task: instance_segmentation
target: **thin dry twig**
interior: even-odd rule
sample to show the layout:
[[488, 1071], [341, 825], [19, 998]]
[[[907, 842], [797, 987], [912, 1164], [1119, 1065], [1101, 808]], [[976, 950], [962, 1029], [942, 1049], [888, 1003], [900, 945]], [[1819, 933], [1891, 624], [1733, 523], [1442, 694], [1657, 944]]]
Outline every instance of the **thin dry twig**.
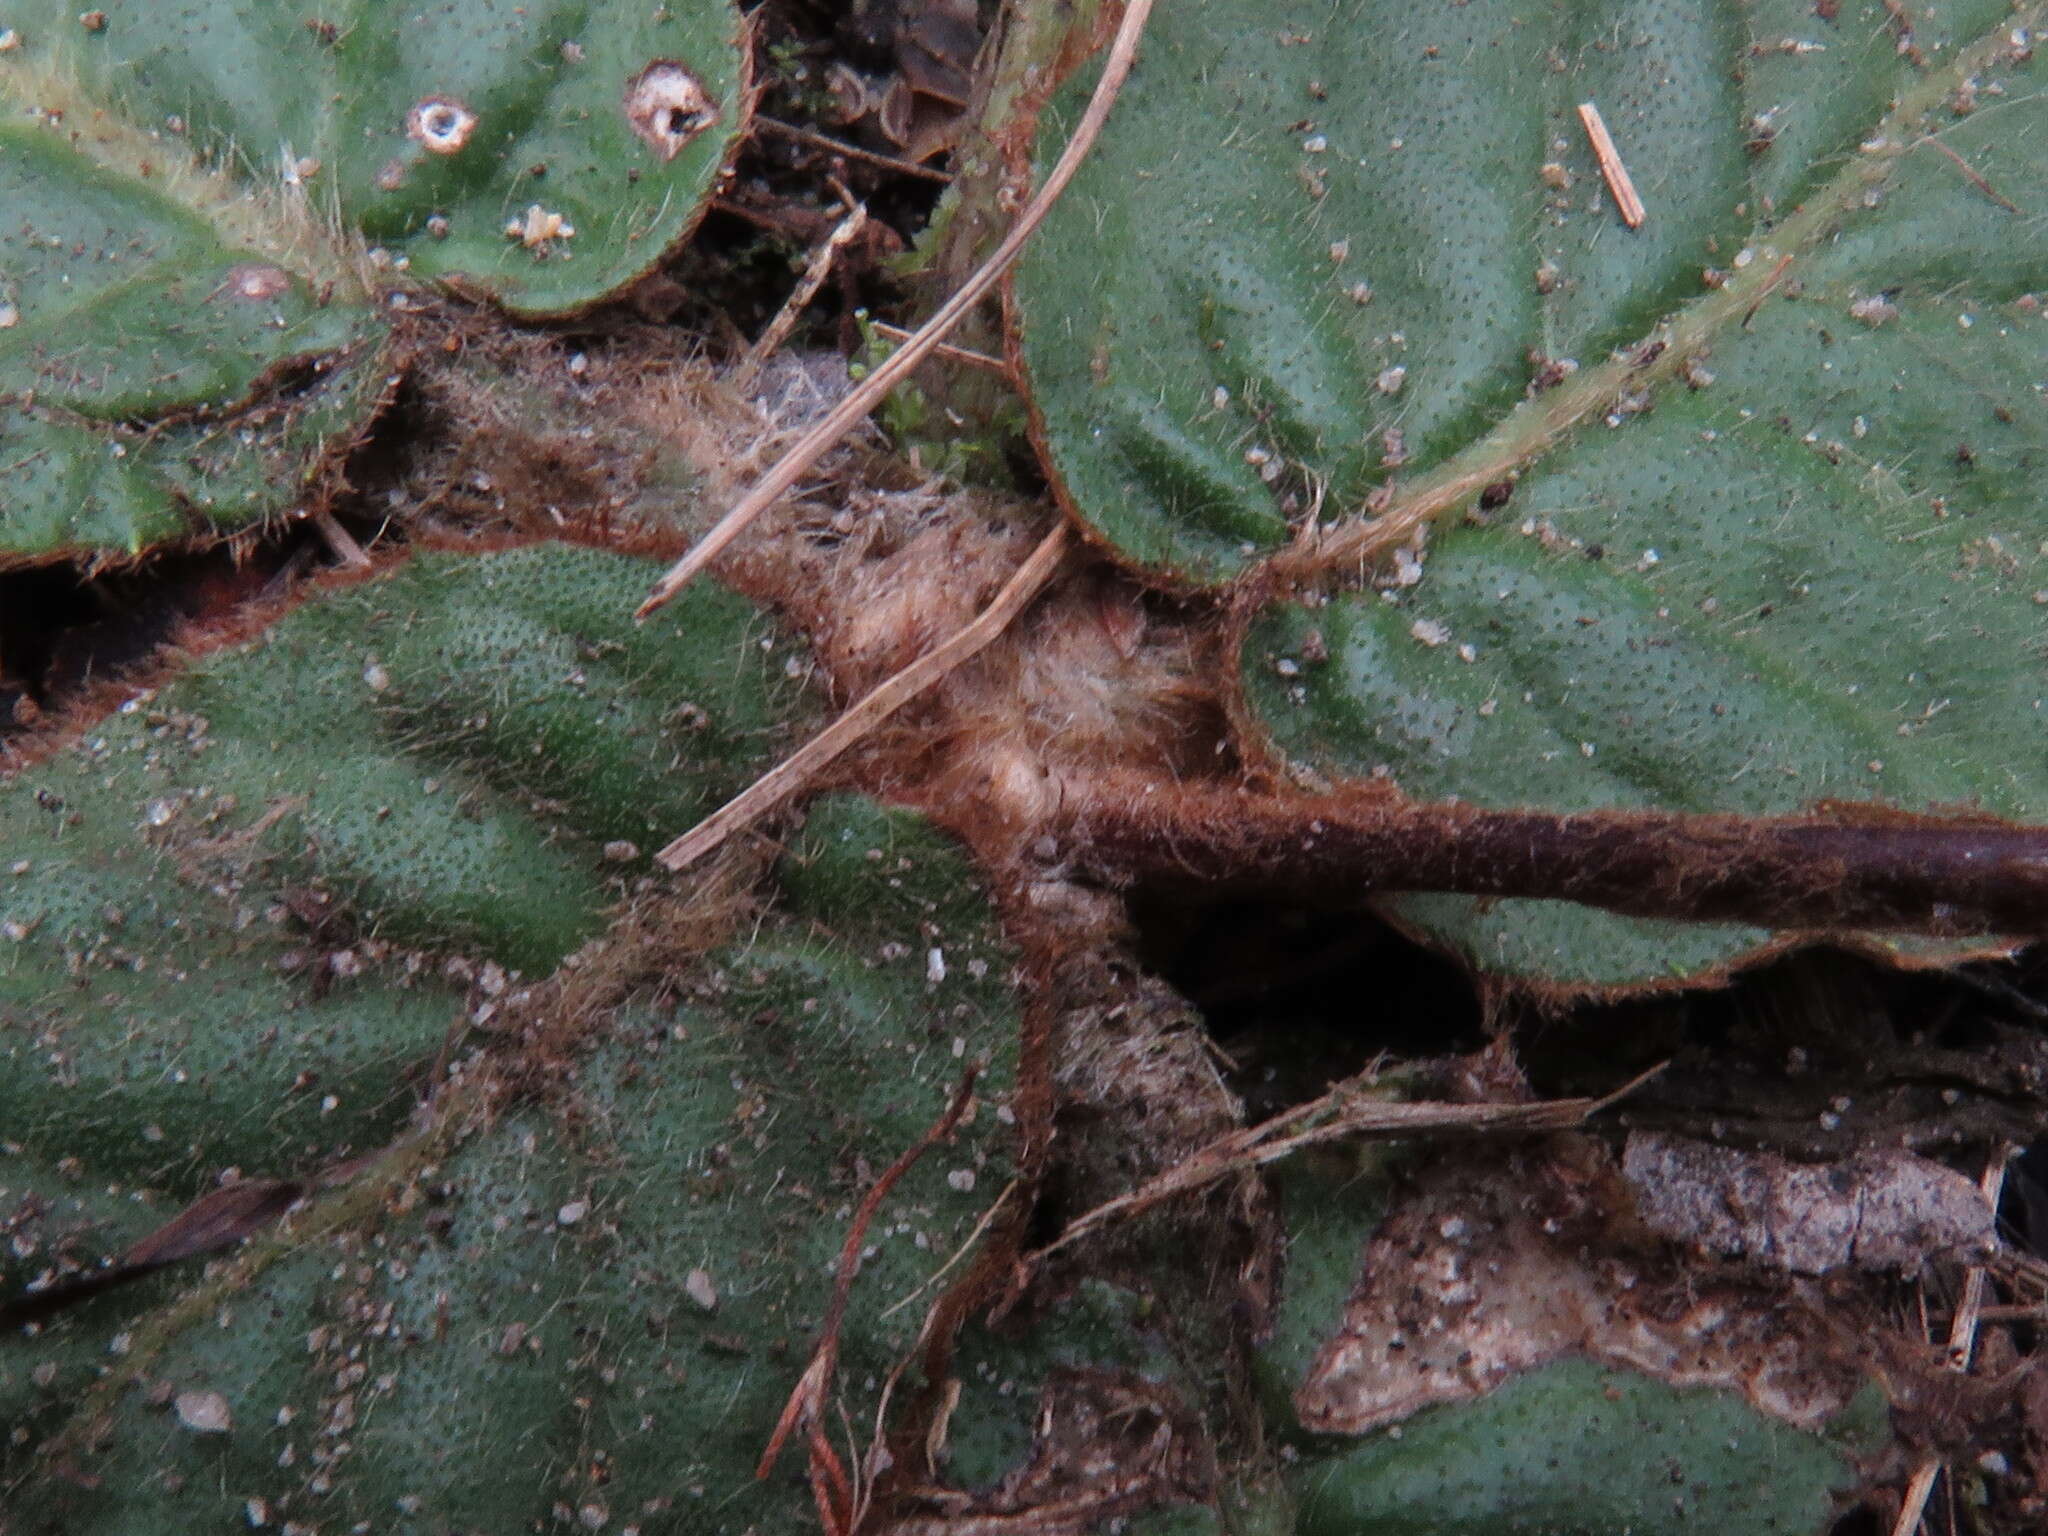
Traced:
[[1065, 552], [1069, 535], [1064, 523], [1046, 535], [982, 614], [933, 649], [874, 688], [809, 742], [659, 852], [655, 860], [673, 873], [683, 870], [796, 792], [814, 775], [899, 708], [950, 673], [992, 642], [1044, 588]]
[[867, 163], [898, 173], [947, 184], [954, 180], [952, 174], [913, 161], [876, 152], [783, 121], [757, 114], [752, 120], [753, 125], [838, 156]]
[[[939, 343], [933, 349], [933, 355], [955, 361], [1009, 378], [1012, 374], [1009, 365], [999, 358], [948, 343]], [[916, 333], [877, 320], [869, 322], [875, 333], [888, 340], [900, 343], [913, 339]]]
[[319, 535], [331, 554], [343, 568], [356, 570], [367, 569], [373, 563], [361, 546], [326, 508], [316, 508], [309, 514], [308, 520]]
[[913, 1290], [881, 1312], [878, 1319], [884, 1321], [912, 1303], [921, 1295], [944, 1278], [975, 1246], [1022, 1185], [1022, 1180], [1013, 1178], [978, 1219], [974, 1227], [945, 1262]]
[[1061, 195], [1095, 141], [1129, 73], [1153, 0], [1129, 0], [1095, 91], [1075, 131], [1047, 179], [990, 257], [902, 348], [880, 365], [811, 430], [688, 552], [657, 583], [635, 614], [643, 619], [669, 601], [805, 473], [808, 468], [916, 368], [1001, 278]]
[[1395, 1102], [1361, 1099], [1361, 1092], [1372, 1085], [1373, 1071], [1346, 1080], [1318, 1098], [1248, 1128], [1226, 1134], [1137, 1187], [1082, 1214], [1051, 1243], [1027, 1256], [1024, 1262], [1032, 1266], [1113, 1221], [1135, 1216], [1165, 1201], [1208, 1186], [1228, 1176], [1283, 1159], [1308, 1146], [1350, 1137], [1518, 1133], [1569, 1129], [1630, 1094], [1663, 1071], [1669, 1063], [1660, 1063], [1605, 1097], [1510, 1103]]
[[2000, 193], [1956, 151], [1936, 136], [1930, 135], [1921, 139], [1919, 143], [1936, 149], [1953, 163], [1968, 182], [2001, 208], [2015, 214], [2020, 214], [2022, 210], [2014, 203]]
[[[1984, 1314], [1984, 1300], [1989, 1281], [1986, 1265], [1973, 1265], [1967, 1270], [1961, 1299], [1951, 1320], [1946, 1360], [1951, 1370], [1968, 1372], [1978, 1329]], [[1908, 1486], [1891, 1536], [1911, 1536], [1921, 1528], [1925, 1508], [1943, 1464], [1938, 1457], [1928, 1457], [1917, 1466]], [[1982, 1176], [1981, 1187], [1990, 1209], [1997, 1211], [2007, 1166], [2017, 1149], [2003, 1143], [1995, 1149]]]
[[779, 311], [737, 365], [730, 382], [743, 394], [751, 389], [765, 364], [784, 344], [800, 318], [830, 274], [841, 251], [864, 231], [869, 217], [864, 204], [856, 204], [825, 240], [813, 251], [805, 271]]
[[979, 1069], [969, 1069], [940, 1118], [875, 1181], [855, 1211], [838, 1260], [833, 1292], [818, 1330], [819, 1344], [784, 1409], [756, 1468], [757, 1481], [768, 1478], [791, 1433], [802, 1425], [810, 1454], [809, 1477], [821, 1519], [828, 1533], [840, 1536], [853, 1530], [858, 1502], [852, 1482], [824, 1431], [824, 1406], [836, 1366], [841, 1328], [870, 1224], [894, 1185], [932, 1148], [952, 1133], [970, 1104]]

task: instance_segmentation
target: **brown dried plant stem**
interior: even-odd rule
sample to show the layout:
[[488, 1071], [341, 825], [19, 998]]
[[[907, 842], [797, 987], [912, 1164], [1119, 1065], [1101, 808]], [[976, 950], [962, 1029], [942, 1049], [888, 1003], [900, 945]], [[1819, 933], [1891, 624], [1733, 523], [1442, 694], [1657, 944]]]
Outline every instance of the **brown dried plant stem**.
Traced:
[[982, 614], [930, 651], [874, 688], [800, 749], [658, 853], [655, 860], [674, 873], [687, 868], [740, 830], [800, 790], [812, 777], [892, 713], [954, 670], [992, 642], [1045, 587], [1066, 551], [1069, 535], [1063, 523], [1046, 535]]
[[828, 1532], [843, 1536], [855, 1527], [856, 1501], [853, 1485], [823, 1431], [823, 1412], [835, 1372], [842, 1326], [870, 1224], [894, 1185], [931, 1149], [952, 1134], [971, 1103], [978, 1069], [969, 1069], [939, 1119], [878, 1178], [863, 1197], [849, 1225], [836, 1268], [833, 1292], [817, 1331], [819, 1342], [807, 1367], [788, 1400], [756, 1469], [756, 1480], [768, 1478], [792, 1432], [804, 1431], [810, 1452], [809, 1474], [815, 1501]]
[[876, 369], [778, 461], [714, 527], [660, 579], [635, 614], [642, 619], [668, 602], [761, 514], [798, 481], [808, 468], [918, 366], [1000, 279], [1054, 205], [1094, 143], [1131, 68], [1153, 0], [1129, 0], [1102, 74], [1076, 130], [1044, 183], [990, 257], [902, 347]]
[[1591, 1116], [1634, 1092], [1669, 1065], [1663, 1062], [1601, 1099], [1579, 1098], [1518, 1103], [1454, 1103], [1401, 1101], [1370, 1097], [1376, 1086], [1370, 1073], [1344, 1081], [1317, 1099], [1215, 1140], [1130, 1192], [1100, 1204], [1072, 1222], [1054, 1242], [1026, 1256], [1024, 1264], [1033, 1266], [1104, 1226], [1132, 1218], [1176, 1196], [1205, 1188], [1231, 1175], [1278, 1161], [1311, 1146], [1338, 1140], [1456, 1135], [1527, 1134], [1576, 1128]]
[[[1985, 1265], [1972, 1265], [1966, 1272], [1963, 1294], [1951, 1320], [1946, 1360], [1951, 1370], [1967, 1373], [1970, 1368], [1979, 1326], [1985, 1319], [1984, 1297], [1991, 1281]], [[1894, 1523], [1892, 1536], [1911, 1536], [1921, 1530], [1925, 1508], [1943, 1464], [1937, 1456], [1921, 1460], [1907, 1485], [1899, 1514]], [[2007, 1166], [2020, 1148], [2002, 1143], [1994, 1149], [1979, 1183], [1987, 1204], [1996, 1213], [2001, 1199]]]
[[753, 389], [765, 365], [784, 345], [801, 316], [829, 276], [841, 252], [865, 230], [869, 218], [865, 204], [856, 204], [812, 254], [804, 274], [776, 315], [735, 368], [731, 380], [734, 389], [744, 393]]
[[1834, 806], [1783, 818], [1610, 809], [1576, 813], [1409, 802], [1382, 788], [1292, 795], [1138, 782], [1111, 775], [1067, 785], [1067, 807], [1055, 832], [1078, 871], [1114, 882], [1192, 883], [1215, 891], [1336, 905], [1381, 892], [1418, 891], [1570, 900], [1636, 916], [1805, 929], [1845, 928], [2012, 935], [2048, 933], [2048, 830], [1978, 817], [1918, 816]]

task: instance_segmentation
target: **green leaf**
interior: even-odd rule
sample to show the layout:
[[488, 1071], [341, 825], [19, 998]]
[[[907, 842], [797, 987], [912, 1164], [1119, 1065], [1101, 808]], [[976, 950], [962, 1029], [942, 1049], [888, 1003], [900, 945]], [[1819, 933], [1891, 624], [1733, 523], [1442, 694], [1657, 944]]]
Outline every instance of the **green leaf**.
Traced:
[[[185, 135], [198, 155], [255, 188], [297, 179], [314, 207], [337, 207], [342, 223], [422, 277], [453, 277], [522, 314], [550, 314], [587, 306], [650, 269], [695, 223], [711, 184], [744, 122], [740, 21], [726, 0], [626, 8], [488, 0], [438, 12], [383, 0], [355, 0], [316, 14], [216, 0], [167, 5], [135, 0], [105, 6], [100, 27], [83, 26], [73, 5], [33, 0], [9, 13], [23, 41], [9, 93], [31, 106], [60, 82], [81, 104], [113, 109], [144, 136]], [[506, 225], [536, 203], [575, 230], [530, 243], [506, 235]]]
[[[1309, 584], [1370, 568], [1378, 587], [1271, 606], [1251, 620], [1241, 655], [1250, 725], [1297, 765], [1329, 775], [1387, 774], [1410, 796], [1581, 811], [1614, 805], [1777, 814], [1825, 798], [1954, 805], [2037, 819], [2048, 809], [2036, 592], [2048, 587], [2035, 478], [2048, 447], [2041, 253], [2012, 211], [2048, 208], [2048, 171], [2019, 148], [2048, 115], [2027, 37], [2036, 14], [1985, 2], [1919, 18], [1905, 50], [1875, 4], [1824, 21], [1803, 3], [1744, 10], [1580, 4], [1538, 17], [1484, 1], [1438, 13], [1375, 3], [1337, 23], [1322, 7], [1222, 2], [1160, 14], [1106, 138], [1018, 273], [1015, 313], [1051, 460], [1076, 511], [1127, 557], [1174, 579], [1211, 581], [1256, 568]], [[1771, 936], [1634, 921], [1557, 905], [1431, 897], [1398, 902], [1401, 917], [1488, 970], [1583, 990], [1718, 973]], [[1574, 108], [1599, 104], [1650, 211], [1641, 230], [1623, 228], [1599, 179]], [[1321, 534], [1289, 547], [1319, 507]]]
[[[679, 623], [640, 631], [624, 618], [649, 575], [643, 561], [543, 546], [475, 559], [421, 554], [392, 575], [317, 595], [252, 644], [216, 654], [0, 790], [0, 916], [0, 1301], [95, 1268], [236, 1167], [249, 1177], [330, 1171], [339, 1186], [203, 1278], [190, 1266], [94, 1297], [0, 1343], [0, 1492], [42, 1528], [87, 1532], [291, 1521], [401, 1529], [522, 1528], [563, 1519], [656, 1529], [814, 1529], [799, 1444], [770, 1482], [752, 1474], [815, 1343], [854, 1204], [937, 1121], [969, 1066], [981, 1067], [972, 1115], [880, 1204], [846, 1316], [837, 1393], [863, 1430], [1009, 1170], [1019, 1022], [996, 921], [962, 853], [921, 819], [848, 796], [821, 802], [788, 855], [785, 907], [730, 915], [732, 937], [678, 971], [640, 958], [696, 896], [658, 887], [619, 843], [671, 832], [759, 769], [806, 714], [779, 641], [751, 605], [712, 584], [685, 593]], [[419, 1104], [439, 1061], [455, 1071], [430, 1107]]]
[[[1293, 1530], [1307, 1536], [1472, 1536], [1539, 1530], [1563, 1536], [1690, 1531], [1717, 1521], [1724, 1530], [1820, 1533], [1835, 1502], [1859, 1486], [1859, 1462], [1882, 1449], [1891, 1435], [1883, 1395], [1868, 1385], [1816, 1435], [1766, 1415], [1734, 1391], [1673, 1387], [1649, 1375], [1571, 1357], [1521, 1372], [1475, 1400], [1426, 1408], [1390, 1428], [1353, 1439], [1313, 1433], [1297, 1417], [1294, 1394], [1310, 1380], [1355, 1291], [1368, 1282], [1373, 1259], [1360, 1259], [1392, 1202], [1386, 1150], [1330, 1151], [1277, 1165], [1271, 1175], [1288, 1233], [1283, 1288], [1270, 1334], [1256, 1345], [1252, 1364], [1268, 1420], [1298, 1459], [1284, 1481], [1299, 1507]], [[1528, 1325], [1498, 1314], [1488, 1326], [1491, 1341]], [[1389, 1357], [1395, 1378], [1424, 1368], [1397, 1353]], [[1507, 1284], [1497, 1253], [1473, 1267]]]
[[[627, 615], [647, 576], [642, 561], [544, 545], [479, 559], [423, 554], [392, 575], [306, 603], [252, 645], [207, 657], [161, 693], [138, 700], [60, 756], [11, 780], [0, 807], [0, 1125], [56, 1160], [115, 1138], [122, 1177], [160, 1180], [166, 1167], [273, 1166], [287, 1124], [314, 1147], [365, 1146], [389, 1134], [408, 1097], [400, 1076], [446, 1035], [451, 1005], [445, 992], [408, 982], [406, 948], [454, 945], [537, 978], [606, 926], [622, 874], [646, 869], [642, 853], [728, 796], [774, 759], [809, 712], [772, 649], [752, 605], [711, 584], [687, 595], [687, 638], [635, 627]], [[329, 987], [329, 953], [345, 952], [389, 984]]]
[[1813, 1536], [1828, 1529], [1833, 1501], [1857, 1482], [1842, 1444], [1766, 1419], [1733, 1394], [1671, 1388], [1642, 1376], [1573, 1359], [1523, 1375], [1474, 1404], [1428, 1410], [1389, 1434], [1299, 1469], [1288, 1479], [1300, 1502], [1300, 1536], [1499, 1536], [1538, 1529], [1559, 1536], [1605, 1536], [1624, 1530], [1643, 1536], [1677, 1536], [1703, 1529]]
[[172, 6], [133, 0], [90, 13], [41, 0], [9, 11], [13, 47], [0, 55], [0, 199], [10, 210], [0, 252], [0, 564], [75, 553], [133, 555], [156, 541], [258, 521], [361, 429], [382, 391], [383, 289], [406, 273], [486, 296], [519, 315], [585, 310], [651, 269], [693, 226], [743, 123], [745, 57], [735, 10], [724, 0], [630, 10], [503, 2], [428, 13], [393, 4], [350, 3], [320, 15], [209, 0]]

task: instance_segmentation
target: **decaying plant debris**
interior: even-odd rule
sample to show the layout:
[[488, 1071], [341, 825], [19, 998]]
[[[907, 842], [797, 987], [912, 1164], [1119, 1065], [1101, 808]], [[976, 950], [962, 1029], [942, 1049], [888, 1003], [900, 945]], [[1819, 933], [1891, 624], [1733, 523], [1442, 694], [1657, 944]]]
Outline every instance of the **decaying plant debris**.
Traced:
[[[887, 1164], [846, 1170], [841, 1293], [812, 1338], [793, 1328], [758, 1357], [793, 1393], [777, 1443], [829, 1530], [1065, 1536], [1174, 1506], [1223, 1512], [1281, 1484], [1293, 1459], [1462, 1403], [1565, 1358], [1736, 1396], [1773, 1421], [1817, 1431], [1881, 1391], [1893, 1433], [1858, 1461], [1848, 1520], [1897, 1519], [1897, 1486], [1929, 1463], [1982, 1477], [1988, 1530], [2026, 1531], [2048, 1511], [2048, 1400], [2037, 1389], [2044, 1224], [2002, 1222], [1980, 1179], [2038, 1136], [2048, 1094], [2040, 978], [1903, 981], [1845, 956], [1873, 929], [1958, 939], [1933, 957], [2015, 952], [2041, 932], [2048, 832], [1985, 815], [1824, 806], [1798, 817], [1525, 811], [1408, 800], [1388, 781], [1330, 783], [1282, 759], [1242, 697], [1236, 662], [1267, 579], [1210, 595], [1151, 580], [1091, 542], [1047, 543], [1065, 516], [1048, 498], [934, 476], [866, 426], [838, 442], [709, 569], [804, 639], [791, 673], [842, 713], [972, 626], [1038, 550], [1048, 569], [1015, 619], [871, 721], [679, 877], [646, 867], [655, 844], [620, 847], [613, 921], [550, 977], [474, 979], [397, 1153], [332, 1169], [248, 1169], [118, 1254], [24, 1200], [0, 1225], [49, 1272], [5, 1317], [37, 1327], [96, 1292], [183, 1264], [190, 1312], [221, 1311], [299, 1241], [448, 1199], [433, 1172], [464, 1138], [539, 1109], [573, 1131], [606, 1121], [585, 1066], [618, 1045], [652, 1058], [670, 1046], [626, 1014], [729, 991], [817, 797], [854, 790], [921, 813], [965, 848], [999, 918], [1021, 1004], [1011, 1175], [930, 1293], [875, 1423], [839, 1424], [836, 1331]], [[433, 552], [499, 553], [553, 541], [673, 561], [847, 395], [848, 379], [820, 324], [772, 355], [677, 340], [661, 280], [553, 335], [450, 301], [418, 302], [394, 321], [389, 399], [317, 510], [369, 563], [355, 571], [331, 534], [243, 534], [205, 574], [207, 592], [92, 620], [148, 661], [113, 680], [80, 666], [1, 676], [17, 728], [0, 746], [17, 774], [81, 749], [107, 711], [268, 629], [281, 614]], [[1744, 922], [1779, 931], [1769, 951], [1822, 950], [1733, 984], [1737, 1003], [1607, 996], [1597, 1016], [1560, 989], [1495, 980], [1398, 999], [1344, 946], [1299, 962], [1282, 936], [1336, 918], [1395, 949], [1376, 899], [1411, 890], [1572, 900], [1645, 917]], [[878, 199], [956, 140], [995, 63], [970, 77], [970, 7], [902, 7], [901, 25], [830, 80], [839, 120], [771, 134], [787, 158], [721, 193], [726, 215], [830, 239], [823, 209], [776, 193], [819, 165], [861, 169]], [[1025, 1337], [1103, 1290], [1138, 1298], [1122, 1331], [1171, 1363], [1058, 1363], [1027, 1384], [1029, 1441], [994, 1478], [952, 1476], [972, 1350]], [[1369, 1183], [1388, 1203], [1347, 1256], [1340, 1303], [1277, 1406], [1258, 1383], [1306, 1254], [1288, 1192], [1261, 1171], [1285, 1153], [1340, 1188]], [[1331, 1029], [1256, 1041], [1225, 1038], [1153, 959], [1161, 930], [1232, 901], [1268, 910], [1253, 999], [1289, 996]], [[308, 989], [395, 959], [321, 891], [281, 919], [306, 933]], [[48, 1462], [82, 1480], [120, 1382], [108, 1375]], [[172, 831], [160, 845], [201, 881], [247, 878], [241, 855]], [[882, 961], [945, 979], [948, 940], [913, 933]], [[559, 1515], [600, 1529], [616, 1515], [595, 1491]], [[1974, 1353], [1966, 1375], [1941, 1345], [1960, 1316]], [[722, 1293], [708, 1268], [687, 1294], [713, 1317]], [[963, 1085], [940, 1128], [984, 1108]], [[246, 1252], [198, 1276], [196, 1261], [248, 1239]], [[508, 1359], [531, 1346], [507, 1328], [490, 1341]], [[552, 1216], [562, 1234], [587, 1219], [572, 1199]], [[193, 1430], [187, 1399], [147, 1384]]]

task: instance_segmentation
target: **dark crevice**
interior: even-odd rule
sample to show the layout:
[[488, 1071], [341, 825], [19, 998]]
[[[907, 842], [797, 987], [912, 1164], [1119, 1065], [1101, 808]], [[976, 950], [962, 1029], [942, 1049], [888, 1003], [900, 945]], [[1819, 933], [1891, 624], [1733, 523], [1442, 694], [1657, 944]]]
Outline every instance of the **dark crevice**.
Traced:
[[[150, 663], [182, 631], [228, 629], [242, 610], [282, 597], [297, 581], [343, 564], [344, 557], [312, 519], [293, 519], [207, 542], [203, 547], [169, 548], [117, 569], [83, 558], [0, 572], [0, 749], [103, 683], [118, 681]], [[341, 480], [351, 488], [335, 499], [329, 514], [342, 532], [363, 549], [387, 549], [403, 536], [392, 520], [390, 498], [420, 442], [438, 431], [441, 417], [407, 387], [401, 389], [347, 460]]]
[[1485, 1023], [1481, 1001], [1463, 968], [1409, 940], [1371, 913], [1231, 901], [1205, 901], [1140, 885], [1128, 897], [1141, 960], [1200, 1010], [1215, 1040], [1238, 1067], [1233, 1083], [1255, 1119], [1311, 1097], [1383, 1054], [1406, 1059], [1465, 1053], [1484, 1043]]

